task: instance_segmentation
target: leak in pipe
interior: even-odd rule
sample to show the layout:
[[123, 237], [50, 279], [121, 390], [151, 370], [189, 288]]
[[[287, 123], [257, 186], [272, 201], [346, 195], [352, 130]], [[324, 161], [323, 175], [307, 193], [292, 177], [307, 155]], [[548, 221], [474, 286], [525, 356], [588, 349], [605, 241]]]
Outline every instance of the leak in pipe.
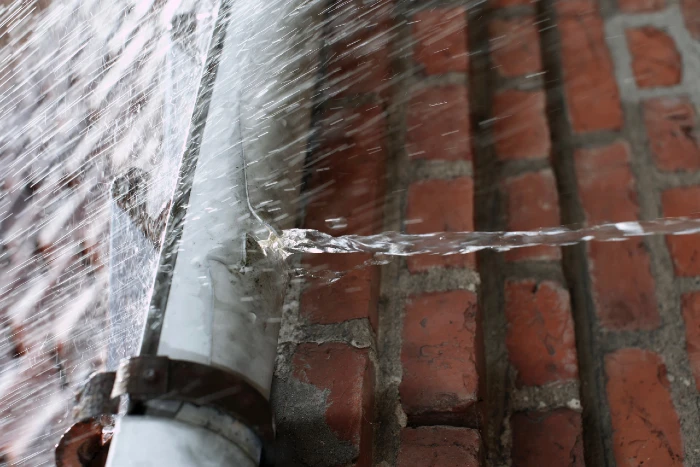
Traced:
[[[153, 255], [160, 251], [157, 271], [137, 356], [122, 359], [116, 370], [96, 374], [86, 383], [75, 411], [76, 424], [64, 435], [55, 452], [58, 466], [89, 465], [114, 467], [131, 466], [253, 466], [274, 464], [274, 423], [269, 401], [287, 275], [281, 253], [263, 248], [258, 240], [274, 235], [274, 230], [251, 208], [242, 116], [242, 90], [245, 85], [241, 49], [255, 57], [255, 45], [240, 21], [231, 21], [233, 3], [225, 0], [220, 8], [198, 94], [173, 202], [168, 208], [165, 236], [160, 239], [148, 238], [156, 229], [150, 222], [138, 223], [134, 204], [116, 203], [114, 221], [141, 231], [144, 243], [151, 242]], [[115, 182], [114, 195], [137, 197], [145, 175], [133, 171]], [[301, 115], [296, 133], [291, 129], [268, 145], [294, 141], [301, 145], [310, 115]], [[256, 43], [286, 47], [275, 36], [284, 34], [284, 27], [266, 27]], [[296, 2], [288, 2], [277, 12], [278, 18], [290, 18]], [[122, 263], [122, 267], [139, 269], [149, 258], [142, 258], [134, 263]], [[125, 352], [112, 352], [108, 358], [113, 367]], [[303, 73], [301, 66], [289, 72]]]

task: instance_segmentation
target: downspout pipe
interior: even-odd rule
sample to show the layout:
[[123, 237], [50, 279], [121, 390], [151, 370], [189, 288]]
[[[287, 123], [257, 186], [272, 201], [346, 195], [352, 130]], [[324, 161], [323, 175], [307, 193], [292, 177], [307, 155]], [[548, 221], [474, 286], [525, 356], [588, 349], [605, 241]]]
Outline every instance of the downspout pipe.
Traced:
[[285, 285], [282, 259], [272, 252], [262, 250], [256, 239], [270, 234], [269, 228], [251, 210], [247, 191], [246, 162], [242, 141], [240, 100], [241, 76], [236, 50], [236, 23], [228, 20], [230, 9], [223, 7], [213, 42], [209, 64], [195, 112], [204, 121], [195, 122], [177, 189], [178, 197], [172, 207], [139, 357], [123, 361], [117, 373], [112, 395], [123, 400], [123, 415], [117, 419], [106, 465], [110, 467], [143, 466], [257, 466], [260, 462], [271, 463], [274, 429], [269, 401]]
[[[58, 466], [105, 465], [109, 467], [146, 466], [192, 467], [219, 466], [249, 467], [274, 464], [274, 425], [269, 400], [287, 275], [280, 254], [262, 249], [257, 239], [266, 239], [275, 232], [251, 209], [248, 193], [241, 115], [242, 74], [239, 52], [244, 40], [240, 24], [230, 20], [231, 4], [224, 0], [212, 39], [211, 48], [196, 103], [191, 128], [164, 237], [150, 305], [137, 357], [123, 359], [116, 371], [98, 374], [87, 383], [76, 423], [55, 449]], [[113, 432], [105, 433], [104, 427], [113, 423]]]

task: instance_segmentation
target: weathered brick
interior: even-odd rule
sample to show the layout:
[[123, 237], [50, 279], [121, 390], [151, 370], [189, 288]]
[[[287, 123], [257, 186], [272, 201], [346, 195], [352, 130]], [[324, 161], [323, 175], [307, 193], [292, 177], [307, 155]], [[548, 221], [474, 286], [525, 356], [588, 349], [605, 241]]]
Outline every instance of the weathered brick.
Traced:
[[[446, 231], [447, 232], [473, 231], [473, 181], [471, 177], [460, 177], [449, 180], [427, 180], [414, 183], [409, 188], [407, 206], [407, 233], [412, 234], [421, 234]], [[474, 253], [466, 255], [422, 255], [412, 256], [407, 259], [408, 270], [413, 273], [425, 271], [433, 267], [473, 267], [475, 263]]]
[[[327, 391], [325, 395], [325, 422], [338, 439], [350, 443], [357, 452], [357, 466], [371, 466], [373, 410], [374, 402], [374, 371], [367, 349], [358, 349], [341, 343], [327, 343], [322, 345], [312, 344], [302, 344], [297, 347], [292, 361], [293, 377], [299, 381], [313, 385], [320, 391]], [[312, 443], [314, 439], [310, 438], [305, 442]], [[316, 449], [325, 449], [320, 444]]]
[[700, 170], [700, 148], [696, 131], [696, 120], [693, 105], [687, 97], [670, 97], [645, 100], [643, 105], [646, 128], [653, 156], [656, 164], [660, 169], [668, 171], [693, 170]]
[[[307, 205], [304, 227], [337, 235], [376, 233], [382, 225], [385, 167], [385, 152], [384, 147], [385, 123], [381, 107], [374, 106], [348, 110], [333, 110], [323, 118], [319, 140], [319, 150], [315, 153], [308, 184], [310, 190], [318, 190]], [[312, 281], [302, 294], [300, 314], [311, 323], [330, 324], [358, 318], [367, 318], [376, 326], [379, 273], [376, 267], [359, 267], [370, 257], [359, 255], [309, 255], [304, 258], [304, 265], [309, 271], [323, 271], [349, 272], [336, 282], [329, 284], [324, 281]], [[329, 224], [329, 220], [339, 218], [345, 220]]]
[[489, 0], [488, 4], [492, 8], [497, 9], [510, 7], [515, 6], [521, 6], [534, 4], [534, 0]]
[[700, 0], [681, 0], [680, 4], [686, 28], [687, 28], [691, 36], [696, 40], [700, 40]]
[[605, 41], [603, 22], [594, 4], [583, 1], [562, 1], [555, 4], [559, 16], [558, 24], [561, 40], [561, 52], [566, 100], [573, 131], [580, 133], [601, 130], [616, 130], [622, 127], [623, 119], [618, 86], [615, 78], [612, 60]]
[[415, 466], [430, 467], [479, 467], [481, 455], [481, 441], [478, 431], [467, 428], [443, 426], [428, 426], [415, 428], [405, 428], [401, 430], [401, 439], [397, 463], [397, 467], [411, 467]]
[[551, 146], [549, 129], [546, 114], [546, 107], [544, 91], [531, 91], [505, 90], [494, 95], [493, 112], [495, 120], [494, 125], [494, 135], [497, 157], [502, 160], [533, 159], [548, 158]]
[[626, 30], [626, 36], [632, 58], [632, 70], [638, 87], [645, 88], [676, 85], [681, 82], [681, 57], [672, 38], [666, 32], [650, 26]]
[[534, 280], [508, 280], [505, 285], [505, 314], [508, 325], [506, 339], [509, 359], [517, 373], [517, 386], [538, 386], [553, 382], [576, 380], [578, 373], [574, 328], [568, 291], [560, 285], [551, 281], [538, 282]]
[[[319, 139], [319, 149], [313, 156], [308, 183], [309, 190], [316, 190], [306, 207], [305, 227], [338, 235], [349, 234], [367, 234], [376, 233], [382, 226], [385, 177], [385, 122], [382, 110], [379, 106], [368, 106], [350, 110], [335, 110], [326, 115], [322, 123]], [[344, 217], [346, 226], [342, 228], [331, 229], [328, 221]]]
[[[526, 231], [559, 226], [560, 222], [558, 197], [555, 180], [551, 170], [547, 169], [537, 172], [528, 173], [520, 176], [508, 178], [503, 184], [507, 206], [507, 228], [511, 231]], [[558, 247], [543, 245], [515, 249], [507, 252], [503, 255], [507, 261], [534, 260], [552, 260], [561, 258], [561, 253]]]
[[628, 13], [638, 13], [658, 11], [664, 9], [666, 5], [665, 0], [618, 0], [619, 9], [623, 12]]
[[413, 38], [415, 42], [414, 55], [416, 62], [422, 66], [428, 75], [440, 74], [450, 72], [465, 72], [468, 68], [468, 56], [466, 26], [466, 10], [460, 7], [455, 8], [443, 8], [424, 10], [413, 16]]
[[409, 157], [417, 159], [444, 160], [472, 160], [470, 136], [469, 112], [467, 90], [466, 86], [451, 85], [425, 88], [414, 92], [410, 100], [407, 113], [406, 151]]
[[326, 67], [326, 81], [331, 94], [339, 95], [374, 92], [381, 94], [387, 90], [390, 79], [389, 43], [391, 36], [389, 21], [391, 4], [386, 0], [375, 1], [369, 4], [360, 0], [348, 0], [338, 4], [331, 14], [330, 33], [327, 37], [330, 53]]
[[539, 33], [533, 16], [523, 16], [523, 17], [503, 19], [499, 18], [492, 20], [489, 26], [491, 61], [501, 76], [508, 77], [517, 77], [540, 72], [542, 67], [539, 38]]
[[586, 15], [598, 12], [599, 8], [598, 4], [598, 0], [558, 0], [554, 5], [556, 12], [559, 17], [568, 16], [573, 16], [571, 17]]
[[647, 330], [656, 329], [660, 324], [655, 295], [655, 283], [650, 271], [649, 255], [642, 240], [631, 240], [619, 244], [595, 242], [589, 245], [589, 269], [592, 276], [598, 316], [605, 328], [618, 331], [625, 330]]
[[388, 48], [389, 33], [388, 29], [377, 29], [367, 29], [353, 41], [340, 41], [332, 46], [333, 56], [328, 60], [327, 75], [327, 82], [332, 95], [340, 95], [375, 92], [381, 94], [388, 89], [390, 78]]
[[[312, 324], [330, 324], [343, 322], [352, 319], [367, 318], [376, 330], [377, 310], [379, 291], [379, 271], [377, 266], [362, 266], [371, 259], [371, 255], [363, 254], [311, 254], [304, 257], [303, 268], [312, 274], [320, 276], [320, 280], [310, 280], [300, 299], [300, 313], [302, 317]], [[341, 278], [331, 283], [323, 279], [323, 274], [329, 271], [345, 273]]]
[[457, 417], [463, 420], [473, 417], [479, 386], [479, 375], [477, 369], [477, 295], [464, 289], [454, 291], [430, 293], [411, 297], [406, 304], [401, 355], [403, 374], [399, 389], [402, 406], [409, 418], [417, 423], [446, 423]]
[[700, 391], [700, 292], [686, 293], [682, 297], [682, 311], [685, 323], [687, 352], [691, 367], [692, 372], [696, 382], [696, 386]]
[[511, 425], [513, 436], [512, 460], [514, 466], [523, 467], [530, 467], [553, 466], [584, 467], [581, 414], [567, 409], [559, 409], [549, 412], [521, 412], [514, 414], [511, 418]]
[[[612, 330], [636, 330], [657, 328], [660, 322], [655, 295], [655, 283], [651, 270], [649, 254], [642, 240], [636, 238], [621, 242], [592, 242], [588, 244], [589, 266], [597, 312], [603, 326]], [[626, 143], [617, 142], [609, 146], [575, 151], [575, 161], [579, 193], [586, 216], [587, 224], [592, 225], [613, 222], [636, 221], [640, 217], [634, 177], [629, 166], [629, 148]]]
[[587, 221], [591, 224], [599, 224], [607, 222], [633, 221], [638, 219], [639, 211], [635, 181], [629, 164], [630, 154], [629, 147], [626, 142], [616, 142], [610, 145], [577, 150], [574, 155], [578, 186]]
[[657, 354], [642, 349], [628, 348], [613, 352], [605, 356], [605, 371], [607, 378], [606, 390], [609, 404], [613, 431], [613, 451], [618, 465], [641, 465], [673, 467], [683, 465], [683, 451], [679, 420], [670, 397], [665, 365]]
[[[668, 235], [666, 239], [672, 258], [676, 275], [681, 276], [700, 276], [700, 235], [680, 235], [674, 236]], [[693, 217], [697, 218], [700, 211], [700, 187], [695, 186], [670, 189], [662, 193], [663, 214], [667, 217]]]

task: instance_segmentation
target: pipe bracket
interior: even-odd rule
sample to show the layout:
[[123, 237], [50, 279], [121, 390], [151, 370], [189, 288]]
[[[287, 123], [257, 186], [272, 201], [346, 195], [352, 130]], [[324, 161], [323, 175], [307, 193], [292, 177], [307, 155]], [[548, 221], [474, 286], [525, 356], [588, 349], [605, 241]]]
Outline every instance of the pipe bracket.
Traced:
[[273, 449], [275, 434], [273, 417], [270, 403], [254, 385], [245, 377], [231, 371], [195, 362], [171, 359], [164, 356], [138, 356], [122, 361], [116, 373], [116, 378], [111, 395], [112, 399], [128, 395], [132, 413], [136, 414], [147, 409], [148, 402], [178, 402], [217, 409], [245, 425], [259, 437], [263, 445], [263, 465], [274, 465]]

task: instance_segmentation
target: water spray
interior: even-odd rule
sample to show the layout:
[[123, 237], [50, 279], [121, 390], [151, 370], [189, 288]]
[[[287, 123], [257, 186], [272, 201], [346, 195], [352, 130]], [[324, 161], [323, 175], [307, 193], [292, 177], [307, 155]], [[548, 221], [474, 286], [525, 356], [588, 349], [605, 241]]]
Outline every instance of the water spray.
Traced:
[[[112, 314], [112, 326], [121, 327], [114, 335], [127, 337], [109, 353], [107, 372], [95, 374], [84, 387], [74, 413], [75, 425], [66, 433], [55, 451], [58, 466], [106, 465], [110, 467], [158, 465], [179, 466], [244, 466], [271, 465], [274, 461], [274, 423], [269, 401], [286, 280], [282, 255], [263, 248], [258, 240], [268, 237], [273, 230], [251, 209], [246, 176], [246, 162], [241, 126], [240, 70], [236, 24], [230, 21], [230, 4], [222, 5], [197, 100], [173, 203], [165, 208], [162, 219], [148, 217], [143, 206], [131, 201], [145, 198], [137, 193], [145, 188], [145, 175], [133, 170], [116, 180], [113, 187], [113, 224], [120, 224], [115, 231], [133, 231], [128, 237], [138, 239], [143, 255], [135, 257], [112, 252], [112, 268], [139, 271], [159, 253], [159, 264], [141, 334], [134, 336]], [[111, 281], [114, 308], [122, 302], [117, 278]], [[167, 226], [163, 238], [154, 235], [160, 222]], [[139, 343], [139, 352], [133, 357], [131, 341]]]

